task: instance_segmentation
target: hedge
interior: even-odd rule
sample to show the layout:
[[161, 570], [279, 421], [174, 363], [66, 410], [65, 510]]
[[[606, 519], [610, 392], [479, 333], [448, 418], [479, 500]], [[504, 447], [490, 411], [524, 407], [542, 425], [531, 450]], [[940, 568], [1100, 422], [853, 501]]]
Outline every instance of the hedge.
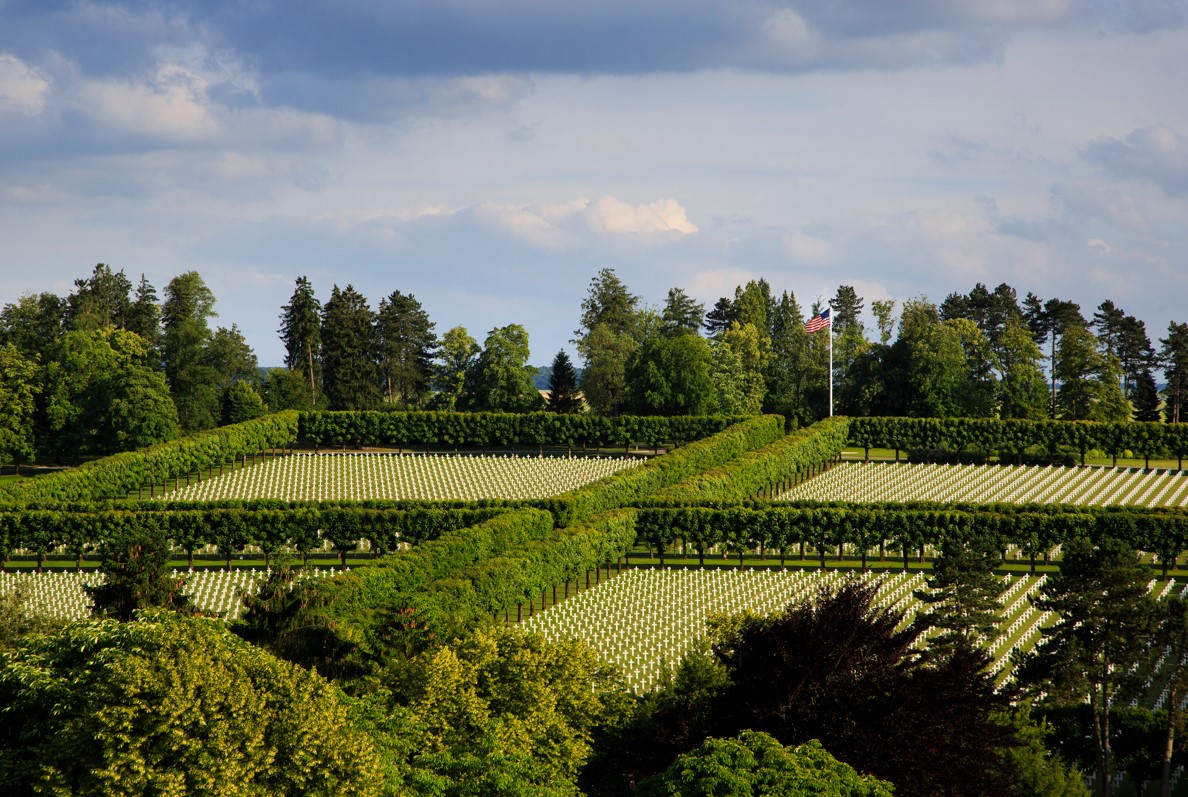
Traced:
[[681, 444], [708, 437], [744, 419], [736, 416], [686, 416], [664, 417], [627, 416], [606, 417], [586, 414], [526, 413], [478, 413], [345, 411], [341, 412], [304, 412], [300, 414], [298, 433], [301, 439], [317, 446], [398, 446], [409, 445], [487, 447], [517, 445], [578, 447], [626, 446], [634, 441], [656, 447], [669, 443]]
[[1188, 452], [1188, 424], [1137, 423], [1114, 423], [1079, 421], [1040, 421], [963, 418], [940, 419], [888, 417], [852, 418], [848, 427], [851, 442], [868, 450], [877, 447], [908, 451], [946, 449], [954, 451], [973, 450], [1004, 454], [1020, 454], [1031, 448], [1054, 452], [1063, 446], [1079, 452], [1083, 461], [1088, 451], [1096, 449], [1116, 457], [1129, 450], [1147, 458], [1170, 454], [1182, 460]]
[[559, 527], [574, 524], [606, 511], [629, 505], [705, 470], [721, 466], [742, 454], [769, 444], [783, 436], [783, 417], [776, 415], [751, 417], [712, 436], [689, 444], [637, 467], [617, 473], [558, 497], [553, 504]]
[[1188, 545], [1188, 512], [1180, 509], [997, 504], [991, 505], [899, 504], [887, 505], [821, 505], [754, 504], [747, 506], [717, 507], [696, 506], [639, 508], [636, 533], [640, 542], [662, 553], [672, 550], [678, 539], [702, 555], [716, 545], [738, 554], [753, 549], [786, 551], [794, 545], [808, 546], [822, 554], [843, 544], [856, 546], [862, 551], [889, 545], [905, 553], [942, 545], [947, 538], [992, 537], [1000, 547], [1016, 546], [1033, 559], [1074, 538], [1123, 540], [1136, 549], [1158, 554], [1166, 568]]
[[39, 566], [47, 554], [62, 548], [79, 558], [99, 548], [105, 542], [117, 542], [121, 537], [146, 528], [164, 534], [177, 550], [188, 552], [192, 567], [194, 550], [214, 545], [227, 559], [251, 546], [259, 547], [267, 557], [285, 547], [305, 555], [329, 541], [345, 562], [345, 554], [356, 549], [361, 540], [367, 540], [378, 554], [393, 551], [401, 544], [421, 544], [454, 530], [468, 527], [513, 510], [499, 506], [462, 508], [419, 507], [378, 509], [348, 506], [310, 504], [282, 508], [253, 508], [192, 505], [177, 510], [157, 507], [95, 509], [77, 512], [54, 509], [23, 509], [19, 511], [0, 511], [0, 553], [5, 561], [14, 551], [23, 550], [38, 555]]
[[299, 414], [294, 411], [287, 411], [191, 435], [136, 451], [121, 453], [95, 460], [62, 472], [9, 483], [0, 488], [0, 499], [12, 502], [37, 500], [82, 501], [122, 497], [146, 484], [163, 484], [167, 479], [216, 466], [247, 455], [290, 446], [296, 443]]
[[836, 459], [847, 444], [849, 420], [835, 416], [794, 432], [765, 447], [744, 453], [722, 466], [698, 473], [655, 495], [658, 500], [690, 501], [705, 500], [745, 500], [764, 492], [772, 494], [788, 487], [797, 479], [815, 472], [825, 464]]

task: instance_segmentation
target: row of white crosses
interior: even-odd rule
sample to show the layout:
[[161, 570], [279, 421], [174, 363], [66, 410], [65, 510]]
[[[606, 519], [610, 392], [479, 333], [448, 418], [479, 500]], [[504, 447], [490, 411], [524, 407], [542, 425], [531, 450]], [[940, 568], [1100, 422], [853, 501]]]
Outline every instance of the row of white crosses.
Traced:
[[[628, 687], [640, 693], [653, 689], [666, 669], [675, 667], [706, 631], [706, 622], [712, 614], [751, 611], [766, 615], [815, 596], [820, 585], [839, 586], [847, 576], [839, 571], [785, 571], [773, 569], [685, 569], [675, 570], [631, 569], [592, 590], [582, 592], [524, 622], [525, 628], [535, 630], [552, 639], [582, 639], [606, 661], [618, 666]], [[895, 573], [890, 575], [870, 573], [862, 578], [880, 582], [879, 603], [914, 616], [914, 590], [923, 586], [923, 573]]]
[[[40, 574], [32, 571], [0, 571], [0, 594], [7, 594], [23, 588], [27, 591], [30, 610], [53, 617], [69, 620], [87, 618], [91, 612], [91, 602], [83, 587], [100, 585], [103, 581], [103, 575], [94, 570], [72, 570], [64, 571], [48, 570]], [[190, 597], [192, 604], [202, 612], [231, 620], [239, 618], [242, 608], [242, 595], [255, 593], [268, 575], [267, 569], [241, 568], [230, 571], [220, 570], [173, 571], [175, 575], [187, 579], [182, 592]], [[318, 569], [309, 571], [310, 577], [323, 578], [340, 571]]]
[[1083, 505], [1188, 506], [1188, 471], [1127, 468], [1088, 468], [1045, 466], [952, 465], [876, 463], [844, 463], [783, 493], [780, 500], [818, 500], [864, 502], [888, 501], [893, 502], [925, 501], [946, 502], [1058, 503]]
[[555, 496], [641, 464], [643, 459], [627, 457], [533, 457], [433, 454], [348, 453], [344, 454], [299, 454], [274, 459], [193, 484], [167, 495], [169, 499], [201, 502], [227, 499], [336, 500], [472, 500], [485, 499], [526, 500]]

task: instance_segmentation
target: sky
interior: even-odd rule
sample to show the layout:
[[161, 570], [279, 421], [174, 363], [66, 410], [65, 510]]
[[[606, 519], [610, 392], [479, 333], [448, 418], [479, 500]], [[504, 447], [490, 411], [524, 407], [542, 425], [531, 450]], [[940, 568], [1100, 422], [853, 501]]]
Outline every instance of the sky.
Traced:
[[867, 301], [926, 297], [936, 302], [981, 282], [1078, 302], [1087, 316], [1106, 298], [1144, 321], [1155, 344], [1171, 321], [1188, 321], [1188, 0], [601, 0], [595, 4], [543, 0], [222, 0], [142, 2], [0, 0], [0, 305], [43, 290], [64, 295], [100, 261], [162, 290], [175, 275], [197, 270], [216, 297], [217, 325], [237, 324], [265, 367], [284, 363], [277, 319], [299, 276], [309, 277], [320, 300], [350, 283], [376, 307], [393, 290], [416, 295], [440, 333], [461, 324], [480, 342], [492, 328], [518, 322], [529, 331], [533, 364], [547, 365], [574, 335], [591, 278], [610, 267], [646, 305], [660, 307], [674, 285], [708, 306], [760, 276], [807, 308], [849, 284]]

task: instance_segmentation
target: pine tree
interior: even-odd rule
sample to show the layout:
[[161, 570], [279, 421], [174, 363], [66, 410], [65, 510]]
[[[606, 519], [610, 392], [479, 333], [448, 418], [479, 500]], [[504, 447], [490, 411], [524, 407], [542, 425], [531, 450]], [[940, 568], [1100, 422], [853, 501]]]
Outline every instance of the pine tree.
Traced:
[[1160, 353], [1160, 361], [1164, 369], [1167, 386], [1165, 411], [1167, 423], [1178, 423], [1188, 421], [1188, 412], [1184, 409], [1188, 401], [1188, 323], [1170, 322], [1168, 330], [1168, 337], [1159, 339], [1162, 345]]
[[561, 414], [569, 414], [581, 412], [583, 402], [578, 393], [578, 384], [577, 375], [568, 356], [565, 351], [561, 349], [555, 357], [552, 364], [549, 386], [550, 394], [547, 407], [549, 411]]
[[992, 572], [1002, 562], [998, 542], [985, 534], [977, 534], [967, 539], [945, 538], [940, 555], [934, 564], [931, 576], [926, 581], [928, 589], [917, 591], [915, 596], [930, 608], [921, 614], [923, 621], [941, 632], [929, 640], [929, 652], [940, 655], [949, 654], [960, 640], [975, 646], [983, 646], [993, 641], [999, 634], [998, 622], [999, 600], [1007, 585]]
[[408, 409], [420, 407], [427, 397], [432, 374], [432, 364], [437, 351], [438, 343], [434, 330], [435, 326], [414, 296], [395, 291], [380, 303], [376, 327], [378, 338], [380, 371], [386, 388], [387, 401]]
[[695, 302], [680, 288], [674, 287], [669, 290], [662, 316], [662, 331], [666, 334], [699, 333], [705, 316], [705, 309], [703, 304]]
[[294, 293], [289, 303], [282, 308], [280, 333], [286, 349], [286, 366], [303, 374], [312, 394], [316, 397], [319, 393], [321, 378], [320, 366], [321, 356], [321, 326], [322, 308], [308, 279], [304, 276], [297, 279]]
[[381, 398], [378, 369], [375, 356], [375, 317], [364, 297], [350, 285], [341, 290], [334, 284], [330, 298], [323, 307], [321, 329], [321, 367], [324, 389], [331, 410], [364, 410], [378, 407]]
[[126, 329], [139, 335], [149, 344], [150, 352], [155, 352], [160, 345], [161, 331], [161, 312], [156, 291], [143, 273], [135, 291], [134, 298], [128, 309], [126, 319]]

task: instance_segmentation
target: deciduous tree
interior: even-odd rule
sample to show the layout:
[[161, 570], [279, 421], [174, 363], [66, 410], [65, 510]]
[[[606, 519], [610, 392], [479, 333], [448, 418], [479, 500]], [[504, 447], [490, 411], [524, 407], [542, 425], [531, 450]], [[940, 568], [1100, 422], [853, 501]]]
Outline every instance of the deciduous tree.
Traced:
[[1134, 667], [1145, 654], [1154, 629], [1154, 603], [1147, 590], [1150, 573], [1126, 543], [1106, 537], [1097, 545], [1078, 539], [1065, 543], [1059, 573], [1047, 580], [1041, 597], [1032, 601], [1038, 609], [1055, 612], [1059, 620], [1043, 631], [1043, 640], [1023, 661], [1018, 671], [1020, 679], [1034, 689], [1045, 691], [1053, 702], [1078, 704], [1088, 700], [1092, 711], [1098, 797], [1110, 797], [1115, 766], [1109, 717], [1119, 692], [1136, 678]]

